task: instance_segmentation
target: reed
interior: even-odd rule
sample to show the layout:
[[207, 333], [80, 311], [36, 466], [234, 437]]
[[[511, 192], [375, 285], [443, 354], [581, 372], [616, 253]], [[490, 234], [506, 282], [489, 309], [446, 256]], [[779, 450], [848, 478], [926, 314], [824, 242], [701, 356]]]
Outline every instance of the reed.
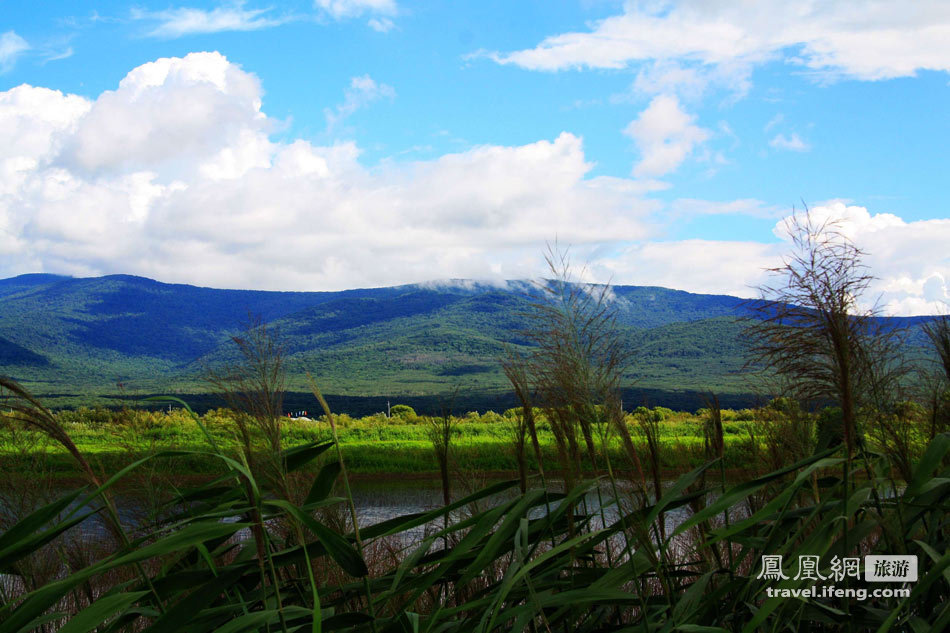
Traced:
[[[788, 630], [839, 631], [855, 629], [938, 631], [948, 626], [950, 536], [945, 518], [950, 496], [950, 435], [939, 434], [913, 463], [909, 483], [895, 490], [888, 474], [895, 465], [887, 454], [870, 455], [872, 477], [854, 477], [847, 483], [831, 474], [847, 460], [844, 447], [828, 448], [761, 477], [729, 487], [694, 488], [716, 459], [682, 477], [636, 508], [603, 489], [600, 494], [611, 511], [605, 524], [600, 509], [584, 504], [602, 484], [588, 479], [560, 492], [530, 484], [523, 494], [518, 480], [497, 483], [435, 510], [402, 516], [373, 525], [349, 524], [342, 532], [320, 521], [323, 509], [354, 502], [331, 495], [344, 470], [335, 461], [325, 464], [316, 475], [299, 478], [308, 490], [301, 503], [288, 500], [270, 478], [261, 479], [231, 456], [210, 451], [223, 466], [214, 480], [174, 493], [164, 518], [119, 548], [61, 568], [50, 582], [35, 587], [6, 585], [0, 608], [0, 633], [39, 630], [84, 631], [386, 631], [584, 631], [649, 630], [664, 621], [681, 630]], [[833, 556], [894, 553], [877, 526], [890, 524], [904, 551], [920, 556], [920, 578], [909, 598], [879, 598], [852, 605], [846, 618], [842, 603], [820, 597], [784, 600], [764, 594], [769, 584], [757, 578], [762, 554], [816, 555], [826, 575]], [[77, 492], [39, 507], [0, 534], [0, 574], [15, 574], [15, 564], [79, 529], [102, 503], [101, 497]], [[283, 448], [280, 462], [289, 479], [333, 447], [324, 441]], [[255, 509], [261, 513], [259, 526], [267, 533], [263, 575], [252, 520], [220, 520], [229, 517], [251, 517]], [[660, 515], [672, 516], [692, 504], [692, 514], [668, 524], [665, 535], [652, 529]], [[813, 472], [822, 475], [821, 497], [816, 500], [809, 487]], [[757, 510], [749, 514], [743, 502], [761, 494]], [[712, 553], [720, 546], [736, 553], [732, 561]], [[852, 522], [846, 543], [838, 526], [842, 519]], [[800, 589], [802, 581], [788, 580], [775, 586]], [[120, 474], [110, 485], [134, 474], [133, 467]], [[146, 459], [160, 462], [175, 456], [157, 454]], [[423, 537], [414, 536], [419, 526], [430, 526]], [[478, 511], [457, 512], [477, 501]]]

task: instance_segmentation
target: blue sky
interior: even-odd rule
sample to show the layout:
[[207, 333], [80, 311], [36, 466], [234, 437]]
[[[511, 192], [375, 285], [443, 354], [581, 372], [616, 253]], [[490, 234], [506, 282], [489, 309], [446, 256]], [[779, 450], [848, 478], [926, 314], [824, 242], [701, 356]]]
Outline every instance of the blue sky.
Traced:
[[947, 147], [950, 140], [950, 7], [946, 3], [848, 2], [411, 2], [399, 0], [318, 0], [282, 3], [4, 3], [0, 27], [0, 209], [0, 229], [9, 237], [0, 249], [0, 276], [39, 271], [87, 275], [121, 272], [201, 285], [290, 289], [327, 289], [466, 277], [505, 279], [539, 274], [545, 240], [571, 245], [590, 279], [746, 295], [787, 247], [778, 226], [802, 202], [843, 223], [880, 279], [873, 289], [891, 313], [931, 313], [949, 298]]

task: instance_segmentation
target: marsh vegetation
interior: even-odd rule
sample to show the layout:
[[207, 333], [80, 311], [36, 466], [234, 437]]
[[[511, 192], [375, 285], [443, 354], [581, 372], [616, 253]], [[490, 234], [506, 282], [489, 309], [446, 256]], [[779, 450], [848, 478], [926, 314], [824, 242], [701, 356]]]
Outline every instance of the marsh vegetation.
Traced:
[[[6, 466], [35, 475], [6, 489], [0, 553], [0, 631], [195, 631], [539, 631], [943, 631], [950, 626], [950, 442], [947, 402], [950, 375], [929, 371], [925, 389], [914, 394], [889, 332], [868, 330], [855, 302], [861, 289], [860, 254], [838, 235], [807, 223], [799, 225], [799, 255], [775, 272], [812, 302], [783, 313], [781, 292], [763, 297], [763, 314], [751, 332], [779, 387], [769, 404], [753, 411], [724, 411], [714, 393], [696, 415], [622, 405], [619, 378], [636, 360], [635, 350], [622, 345], [610, 312], [610, 292], [570, 282], [570, 262], [555, 250], [548, 254], [554, 278], [529, 316], [531, 347], [509, 350], [503, 367], [521, 405], [505, 414], [425, 417], [403, 407], [395, 416], [357, 420], [334, 414], [311, 378], [319, 420], [295, 424], [279, 416], [279, 352], [261, 328], [236, 342], [245, 362], [214, 375], [232, 410], [197, 416], [184, 406], [170, 413], [124, 411], [98, 425], [89, 423], [93, 412], [53, 413], [14, 382], [4, 378]], [[877, 596], [864, 600], [817, 597], [786, 599], [766, 594], [766, 587], [801, 589], [813, 584], [808, 578], [765, 581], [759, 577], [762, 555], [817, 557], [819, 573], [833, 576], [833, 560], [875, 554], [916, 554], [921, 574], [907, 597]], [[362, 519], [350, 481], [355, 471], [399, 472], [412, 463], [438, 472], [441, 502], [437, 507], [379, 520]], [[39, 476], [60, 463], [67, 454], [83, 484], [63, 495]], [[114, 492], [130, 481], [149, 489], [150, 506], [133, 519]], [[110, 432], [128, 444], [125, 459], [95, 454]], [[79, 527], [94, 519], [104, 526], [94, 546], [76, 540]], [[189, 482], [169, 481], [168, 474], [184, 467], [203, 473]], [[931, 330], [939, 359], [947, 330], [937, 321]], [[489, 470], [514, 471], [511, 479], [484, 483]], [[840, 586], [854, 589], [863, 581], [844, 576]]]

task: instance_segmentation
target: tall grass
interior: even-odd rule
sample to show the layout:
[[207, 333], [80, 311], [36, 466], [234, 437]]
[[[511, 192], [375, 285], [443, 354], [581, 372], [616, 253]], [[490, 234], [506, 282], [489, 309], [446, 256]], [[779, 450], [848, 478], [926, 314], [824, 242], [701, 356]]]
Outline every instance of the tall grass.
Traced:
[[[950, 623], [950, 529], [946, 518], [950, 494], [950, 435], [940, 434], [913, 463], [909, 479], [894, 487], [895, 464], [887, 453], [867, 453], [869, 478], [861, 468], [850, 474], [850, 490], [835, 473], [847, 459], [841, 447], [826, 449], [774, 472], [731, 487], [696, 487], [706, 471], [718, 465], [718, 457], [633, 507], [596, 480], [583, 480], [560, 492], [545, 488], [533, 477], [522, 494], [518, 480], [500, 482], [436, 510], [397, 517], [380, 523], [335, 529], [326, 521], [335, 505], [353, 501], [332, 496], [343, 469], [333, 460], [303, 481], [306, 494], [295, 502], [269, 477], [262, 479], [227, 452], [204, 451], [222, 465], [216, 479], [170, 495], [163, 518], [79, 567], [64, 565], [42, 585], [26, 584], [16, 563], [62, 541], [109, 507], [108, 491], [143, 465], [136, 464], [101, 484], [82, 487], [34, 510], [0, 535], [0, 566], [4, 588], [0, 610], [0, 633], [27, 631], [478, 631], [761, 630], [945, 630]], [[764, 594], [770, 583], [757, 579], [762, 554], [820, 556], [822, 572], [829, 573], [832, 556], [913, 553], [920, 558], [920, 577], [909, 598], [880, 598], [847, 604], [826, 598], [781, 599]], [[288, 481], [333, 448], [329, 442], [313, 442], [282, 449], [279, 462]], [[772, 586], [798, 589], [809, 583], [789, 579]], [[663, 515], [682, 517], [679, 523], [664, 521], [665, 534], [657, 525]], [[821, 475], [818, 496], [811, 491], [812, 474]], [[744, 501], [757, 496], [756, 511], [748, 513]], [[838, 526], [850, 522], [846, 546]], [[481, 510], [459, 513], [476, 500]], [[174, 456], [159, 454], [147, 459], [160, 462]], [[602, 508], [591, 501], [601, 488]]]

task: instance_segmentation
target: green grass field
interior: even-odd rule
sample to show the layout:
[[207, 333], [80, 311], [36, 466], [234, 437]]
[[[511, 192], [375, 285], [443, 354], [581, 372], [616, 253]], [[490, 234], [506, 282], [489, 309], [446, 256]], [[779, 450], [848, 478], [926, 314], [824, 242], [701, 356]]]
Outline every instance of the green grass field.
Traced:
[[[223, 450], [237, 455], [240, 443], [230, 412], [224, 409], [211, 410], [197, 419], [185, 410], [160, 411], [136, 409], [81, 408], [56, 415], [81, 452], [109, 474], [136, 460], [163, 451], [191, 451], [195, 454], [170, 457], [163, 467], [183, 475], [213, 472], [220, 464], [203, 454], [210, 446], [199, 425], [199, 420]], [[360, 474], [434, 474], [438, 467], [430, 436], [431, 418], [409, 414], [390, 417], [380, 414], [359, 418], [337, 415], [342, 448], [350, 471]], [[453, 418], [452, 464], [458, 471], [511, 472], [517, 469], [514, 436], [518, 410], [503, 413], [471, 413]], [[634, 442], [644, 455], [648, 452], [636, 416], [645, 414], [657, 423], [661, 469], [671, 475], [689, 470], [705, 462], [704, 435], [706, 412], [686, 413], [659, 407], [649, 410], [642, 408], [626, 417]], [[769, 434], [782, 436], [782, 442], [789, 442], [793, 433], [771, 409], [722, 410], [726, 468], [747, 472], [769, 467]], [[37, 433], [5, 424], [0, 432], [0, 462], [7, 473], [34, 471], [38, 468], [68, 475], [74, 466], [65, 450]], [[322, 417], [309, 421], [282, 419], [282, 440], [285, 447], [332, 439], [328, 422]], [[633, 468], [616, 436], [606, 437], [606, 444], [613, 468], [624, 472]], [[539, 425], [539, 438], [544, 460], [554, 464], [557, 459], [553, 434], [543, 417]], [[814, 421], [806, 423], [804, 445], [813, 443]], [[597, 438], [597, 453], [603, 453], [605, 438]], [[528, 450], [529, 466], [534, 466], [535, 456]]]

